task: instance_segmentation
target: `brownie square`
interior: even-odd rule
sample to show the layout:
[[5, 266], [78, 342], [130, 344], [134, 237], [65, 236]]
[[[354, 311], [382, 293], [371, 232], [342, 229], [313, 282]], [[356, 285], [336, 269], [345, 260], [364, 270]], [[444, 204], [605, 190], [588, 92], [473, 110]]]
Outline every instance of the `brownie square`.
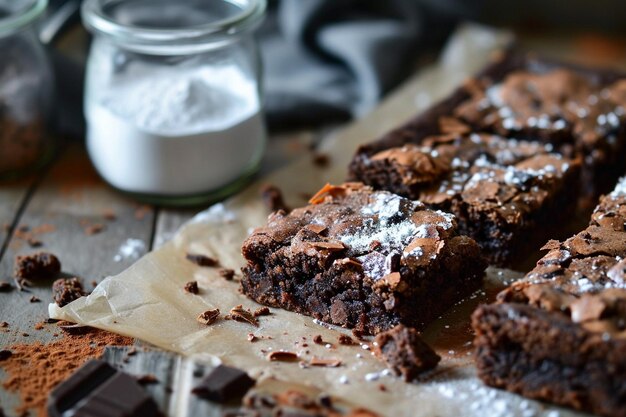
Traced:
[[[575, 205], [581, 162], [550, 151], [552, 147], [541, 143], [508, 139], [493, 134], [451, 133], [425, 138], [420, 145], [409, 144], [384, 150], [372, 155], [367, 164], [360, 169], [359, 178], [375, 188], [388, 190], [424, 202], [429, 208], [452, 212], [457, 217], [460, 233], [470, 236], [480, 244], [491, 264], [505, 265], [524, 260], [520, 254], [545, 241], [551, 235], [554, 218], [567, 218], [568, 212], [563, 213], [563, 206]], [[461, 129], [463, 124], [455, 127]]]
[[341, 186], [326, 186], [311, 200], [310, 205], [289, 212], [279, 211], [271, 215], [266, 226], [255, 230], [244, 242], [242, 252], [248, 264], [243, 269], [242, 288], [244, 293], [258, 302], [312, 316], [322, 321], [374, 334], [400, 324], [421, 329], [451, 306], [480, 287], [486, 266], [478, 245], [472, 238], [457, 235], [456, 218], [451, 214], [426, 209], [423, 204], [386, 192], [377, 192], [359, 183], [348, 183]]
[[544, 248], [550, 250], [526, 277], [499, 294], [496, 303], [479, 307], [471, 320], [475, 331], [476, 361], [479, 376], [486, 384], [521, 394], [530, 398], [548, 401], [605, 416], [626, 416], [626, 270], [626, 178], [609, 195], [604, 197], [594, 213], [589, 227], [564, 242], [550, 241]]
[[[436, 186], [439, 182], [423, 173], [432, 169], [413, 156], [399, 157], [401, 149], [409, 152], [416, 147], [422, 147], [434, 137], [453, 135], [489, 134], [512, 140], [516, 143], [525, 141], [544, 145], [546, 151], [578, 163], [581, 167], [570, 172], [572, 181], [577, 174], [579, 183], [566, 185], [570, 190], [570, 196], [554, 197], [563, 206], [571, 206], [574, 198], [587, 215], [599, 195], [609, 190], [623, 172], [626, 160], [626, 75], [618, 73], [584, 68], [541, 60], [529, 55], [510, 53], [488, 67], [441, 102], [375, 141], [360, 147], [357, 151], [350, 166], [350, 177], [379, 189], [391, 191], [412, 199], [418, 199], [428, 185]], [[479, 232], [496, 230], [491, 226], [480, 221], [472, 224], [478, 229], [474, 233], [464, 230], [484, 246], [491, 261], [501, 265], [510, 265], [512, 252], [524, 256], [525, 250], [514, 246], [500, 254], [497, 248], [502, 242], [490, 238], [480, 239]], [[532, 218], [526, 230], [524, 226], [518, 231], [511, 231], [513, 241], [519, 233], [519, 242], [528, 242], [528, 236], [545, 240], [548, 225], [554, 225], [553, 221], [538, 223]], [[561, 225], [569, 220], [563, 216], [575, 210], [550, 212], [549, 205], [541, 205], [537, 209], [546, 211], [537, 217], [558, 217]], [[395, 161], [384, 161], [390, 153], [395, 154]], [[461, 163], [473, 162], [464, 156], [459, 158]], [[485, 245], [494, 241], [495, 251]], [[463, 220], [455, 210], [463, 230]], [[519, 216], [529, 216], [523, 209]], [[404, 163], [397, 162], [404, 157]]]

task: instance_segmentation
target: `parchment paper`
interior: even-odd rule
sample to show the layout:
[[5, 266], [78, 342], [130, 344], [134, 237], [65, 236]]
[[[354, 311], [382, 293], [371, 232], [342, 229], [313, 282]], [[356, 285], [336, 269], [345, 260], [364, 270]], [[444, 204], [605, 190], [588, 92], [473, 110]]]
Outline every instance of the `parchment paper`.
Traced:
[[[268, 214], [259, 197], [259, 184], [271, 183], [281, 187], [289, 205], [302, 205], [305, 201], [301, 194], [316, 192], [325, 182], [340, 183], [345, 179], [347, 165], [358, 144], [370, 141], [445, 95], [465, 78], [478, 70], [485, 64], [490, 53], [510, 41], [510, 34], [475, 26], [465, 26], [451, 40], [439, 63], [417, 75], [373, 113], [323, 143], [321, 150], [331, 155], [332, 165], [326, 168], [315, 167], [308, 157], [269, 176], [238, 195], [199, 214], [181, 229], [172, 241], [144, 257], [123, 273], [106, 279], [87, 297], [78, 300], [61, 309], [50, 305], [50, 317], [86, 324], [144, 340], [162, 348], [215, 363], [221, 362], [243, 368], [262, 380], [271, 376], [287, 382], [309, 385], [386, 416], [573, 416], [578, 414], [543, 405], [508, 393], [485, 387], [474, 375], [467, 316], [471, 310], [486, 295], [480, 294], [455, 308], [425, 332], [425, 336], [444, 358], [439, 367], [416, 383], [407, 383], [385, 371], [385, 366], [372, 355], [369, 344], [342, 346], [337, 343], [337, 336], [346, 330], [329, 327], [304, 316], [276, 309], [271, 316], [260, 317], [260, 327], [224, 319], [211, 326], [203, 326], [196, 321], [197, 314], [210, 308], [219, 308], [224, 315], [237, 304], [253, 309], [259, 306], [238, 292], [238, 283], [226, 281], [212, 268], [201, 268], [184, 259], [186, 253], [200, 253], [218, 258], [222, 265], [237, 270], [244, 264], [239, 248], [252, 227], [263, 225]], [[269, 362], [265, 353], [278, 350], [297, 352], [304, 363], [314, 357], [341, 359], [342, 365], [336, 368], [302, 367], [296, 362]], [[489, 268], [488, 287], [517, 274]], [[184, 283], [193, 279], [198, 280], [201, 291], [198, 296], [183, 291]], [[311, 339], [319, 333], [329, 345], [316, 345]], [[255, 342], [247, 341], [249, 332], [261, 338]], [[378, 389], [383, 383], [387, 390]]]

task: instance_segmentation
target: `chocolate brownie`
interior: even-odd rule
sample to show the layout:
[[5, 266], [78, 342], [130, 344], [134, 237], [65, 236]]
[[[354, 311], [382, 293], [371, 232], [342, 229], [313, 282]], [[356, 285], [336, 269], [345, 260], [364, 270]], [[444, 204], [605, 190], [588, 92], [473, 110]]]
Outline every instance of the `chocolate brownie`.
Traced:
[[279, 211], [269, 216], [267, 226], [254, 230], [243, 244], [242, 251], [247, 263], [243, 269], [242, 288], [244, 293], [260, 303], [309, 315], [326, 322], [374, 334], [401, 323], [411, 327], [422, 328], [456, 302], [480, 287], [486, 264], [475, 241], [467, 236], [458, 236], [455, 217], [451, 214], [426, 209], [423, 204], [386, 192], [376, 192], [360, 183], [348, 183], [341, 186], [327, 186], [311, 199], [310, 205], [287, 212]]
[[528, 397], [548, 401], [605, 416], [626, 416], [626, 280], [626, 178], [611, 194], [603, 198], [594, 213], [589, 227], [564, 242], [551, 241], [545, 247], [549, 252], [526, 277], [499, 294], [496, 303], [479, 307], [471, 320], [475, 331], [476, 361], [479, 376], [486, 384], [521, 394]]
[[456, 123], [447, 128], [462, 132], [426, 137], [420, 145], [410, 144], [392, 148], [373, 154], [359, 172], [359, 178], [375, 188], [388, 190], [423, 202], [430, 208], [453, 212], [457, 217], [460, 233], [470, 236], [480, 244], [491, 264], [508, 265], [515, 259], [520, 260], [520, 253], [536, 242], [536, 247], [550, 235], [550, 226], [556, 217], [565, 218], [562, 207], [575, 204], [580, 170], [580, 162], [550, 151], [551, 147], [541, 143], [508, 139], [496, 135], [467, 133], [464, 125]]

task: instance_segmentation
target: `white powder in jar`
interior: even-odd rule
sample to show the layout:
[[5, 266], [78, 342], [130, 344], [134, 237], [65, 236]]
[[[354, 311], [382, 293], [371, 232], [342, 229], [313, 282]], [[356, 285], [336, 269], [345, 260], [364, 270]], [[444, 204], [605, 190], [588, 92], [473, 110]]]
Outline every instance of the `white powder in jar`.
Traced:
[[197, 68], [179, 68], [175, 71], [167, 69], [145, 75], [140, 68], [128, 70], [123, 76], [115, 75], [105, 91], [101, 86], [98, 94], [88, 95], [86, 102], [86, 115], [88, 123], [87, 143], [90, 156], [100, 174], [115, 187], [127, 191], [150, 194], [171, 195], [189, 195], [218, 189], [236, 180], [256, 166], [262, 156], [265, 144], [265, 131], [256, 83], [235, 66], [209, 66]]

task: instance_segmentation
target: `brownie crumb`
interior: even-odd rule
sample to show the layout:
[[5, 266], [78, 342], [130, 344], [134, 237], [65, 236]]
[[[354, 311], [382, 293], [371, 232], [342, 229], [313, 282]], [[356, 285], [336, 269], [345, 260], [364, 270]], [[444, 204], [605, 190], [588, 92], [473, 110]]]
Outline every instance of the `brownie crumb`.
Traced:
[[137, 382], [141, 385], [148, 385], [160, 383], [158, 379], [155, 375], [151, 374], [145, 374], [147, 375], [138, 376], [140, 377], [136, 378]]
[[228, 281], [234, 280], [233, 279], [235, 274], [235, 272], [233, 269], [223, 268], [218, 271], [219, 275]]
[[330, 161], [330, 157], [329, 155], [325, 153], [315, 152], [312, 157], [312, 160], [313, 164], [319, 167], [326, 167], [329, 165]]
[[247, 340], [252, 343], [257, 341], [260, 339], [257, 336], [252, 333], [249, 333], [247, 337]]
[[313, 338], [313, 342], [317, 344], [321, 345], [325, 344], [321, 335], [315, 335]]
[[9, 350], [3, 349], [4, 350], [0, 350], [0, 361], [3, 361], [9, 359], [13, 354], [13, 352]]
[[40, 240], [30, 237], [32, 238], [28, 238], [27, 241], [28, 245], [32, 248], [38, 248], [42, 246], [43, 246], [43, 242]]
[[186, 291], [189, 293], [193, 294], [197, 294], [199, 293], [199, 289], [197, 281], [190, 281], [185, 284], [184, 289]]
[[270, 352], [267, 356], [268, 361], [274, 361], [291, 362], [295, 361], [298, 359], [298, 355], [296, 353], [287, 351], [272, 351], [274, 352]]
[[344, 334], [340, 334], [338, 337], [338, 343], [342, 345], [355, 345], [356, 343], [351, 337]]
[[253, 317], [266, 316], [271, 314], [270, 310], [266, 305], [255, 310], [253, 314], [255, 316]]
[[399, 325], [389, 330], [377, 335], [375, 339], [377, 345], [375, 351], [376, 355], [382, 359], [396, 374], [402, 375], [405, 381], [412, 381], [420, 374], [436, 367], [441, 358], [422, 340], [419, 334], [415, 329], [407, 327], [403, 325]]
[[7, 328], [9, 327], [9, 323], [5, 321], [1, 322], [0, 323], [0, 328]]
[[49, 278], [57, 274], [61, 271], [61, 263], [55, 255], [47, 252], [40, 252], [30, 255], [18, 255], [15, 259], [15, 277], [22, 279], [40, 279]]
[[208, 310], [202, 313], [197, 317], [197, 321], [201, 323], [206, 325], [210, 325], [214, 323], [218, 319], [220, 314], [220, 310], [218, 309], [214, 309], [212, 310]]
[[105, 226], [102, 224], [97, 223], [99, 224], [93, 224], [86, 227], [85, 227], [84, 231], [87, 236], [90, 236], [98, 234], [105, 230]]
[[199, 254], [187, 254], [186, 259], [199, 266], [206, 267], [212, 267], [217, 266], [218, 262], [215, 258], [211, 258], [211, 257]]
[[332, 408], [333, 406], [332, 398], [327, 394], [322, 394], [318, 397], [317, 401], [319, 405], [325, 408]]
[[24, 332], [20, 334], [24, 337], [28, 337], [31, 335], [28, 333]]
[[261, 187], [261, 196], [265, 205], [269, 211], [274, 212], [281, 210], [288, 212], [291, 210], [286, 204], [283, 198], [282, 192], [279, 188], [271, 184], [267, 184]]
[[45, 326], [43, 325], [46, 323], [42, 322], [39, 322], [37, 323], [32, 327], [36, 330], [43, 330]]
[[258, 327], [258, 321], [255, 317], [253, 313], [248, 310], [244, 309], [242, 305], [238, 305], [230, 310], [229, 318], [233, 320], [241, 322], [245, 322]]
[[52, 286], [52, 291], [53, 299], [58, 306], [62, 307], [85, 295], [84, 289], [79, 279], [75, 277], [71, 278], [63, 278], [55, 280]]
[[110, 221], [114, 221], [117, 219], [117, 215], [116, 214], [112, 209], [107, 209], [102, 212], [102, 216], [105, 220]]
[[10, 292], [13, 288], [13, 286], [9, 283], [5, 281], [1, 281], [0, 284], [0, 292]]
[[37, 303], [41, 301], [39, 298], [33, 295], [33, 297], [32, 295], [29, 301], [32, 303]]
[[357, 329], [353, 329], [352, 332], [353, 335], [356, 339], [361, 341], [364, 340], [365, 333], [361, 330]]

